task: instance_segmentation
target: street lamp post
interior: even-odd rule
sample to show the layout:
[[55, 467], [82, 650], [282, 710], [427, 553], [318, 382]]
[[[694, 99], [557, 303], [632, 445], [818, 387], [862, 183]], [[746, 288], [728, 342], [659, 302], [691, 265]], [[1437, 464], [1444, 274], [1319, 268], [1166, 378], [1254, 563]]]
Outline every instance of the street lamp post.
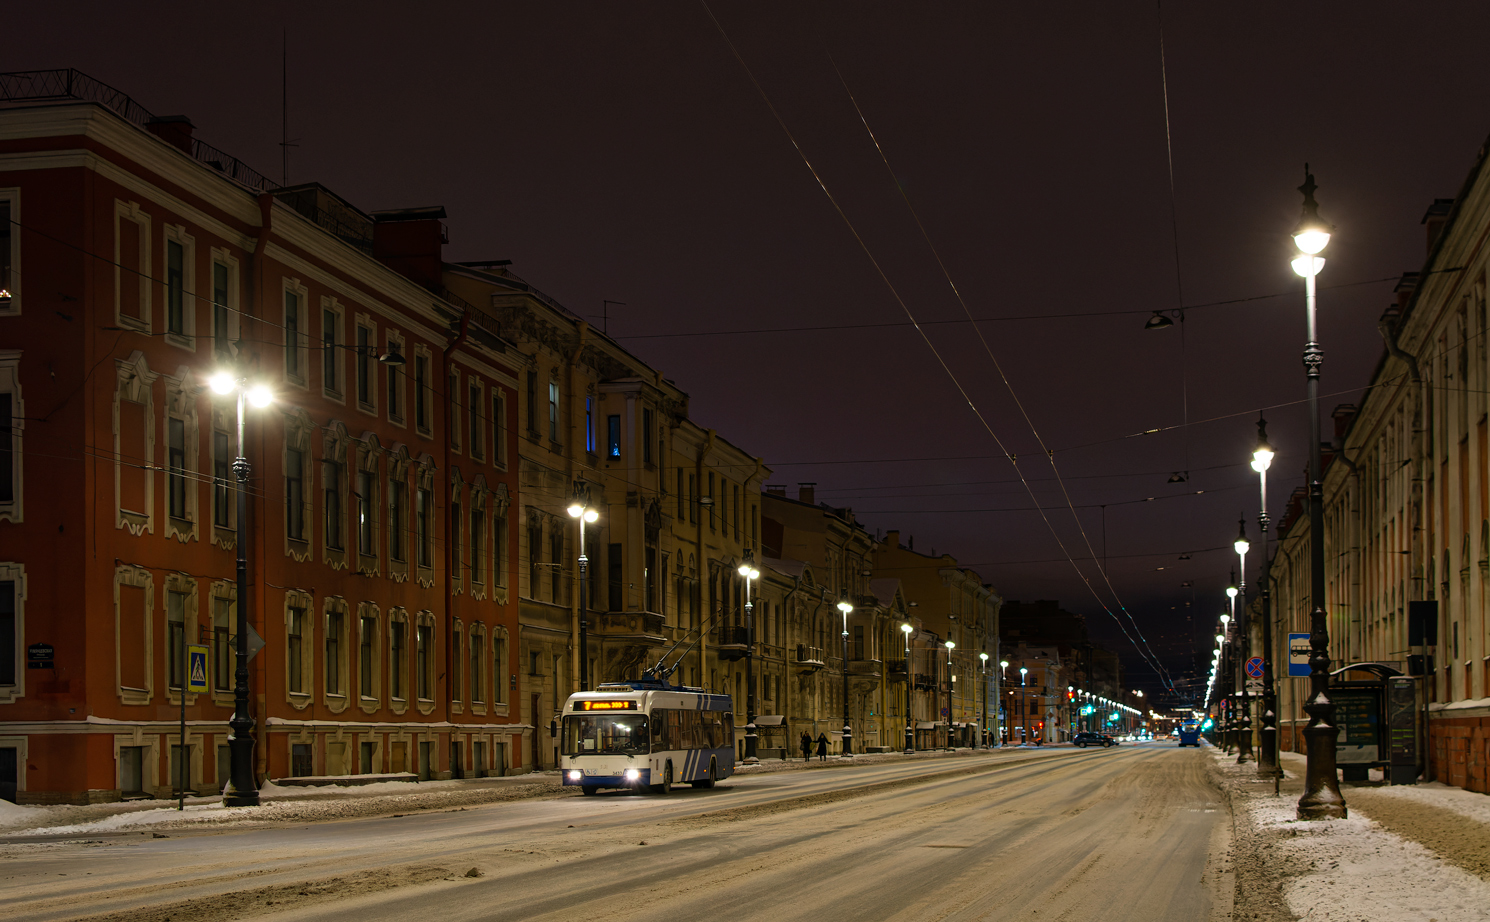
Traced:
[[[1246, 666], [1251, 654], [1250, 631], [1246, 614], [1245, 579], [1243, 575], [1237, 584], [1227, 589], [1232, 598], [1233, 617], [1237, 624], [1237, 643], [1234, 656], [1240, 689], [1238, 711], [1238, 751], [1237, 764], [1244, 764], [1252, 760], [1252, 749], [1249, 701]], [[1244, 573], [1246, 551], [1250, 546], [1245, 536], [1243, 519], [1243, 530], [1234, 544], [1241, 560], [1240, 572]], [[1237, 615], [1238, 597], [1240, 601], [1241, 614]]]
[[1270, 561], [1267, 551], [1269, 517], [1267, 509], [1266, 473], [1275, 454], [1267, 439], [1265, 418], [1258, 418], [1258, 443], [1253, 453], [1252, 468], [1259, 473], [1260, 495], [1259, 521], [1262, 543], [1262, 570], [1260, 583], [1263, 659], [1263, 684], [1260, 738], [1261, 751], [1258, 758], [1258, 775], [1273, 777], [1277, 781], [1281, 776], [1277, 751], [1276, 692], [1274, 686], [1272, 620], [1270, 605]]
[[742, 763], [749, 764], [758, 764], [756, 713], [756, 693], [753, 669], [754, 648], [752, 582], [760, 576], [759, 570], [754, 566], [754, 549], [746, 549], [743, 561], [738, 569], [739, 574], [745, 578], [745, 624], [747, 635], [746, 665], [747, 669], [747, 720], [745, 740], [745, 756]]
[[588, 570], [585, 535], [585, 524], [598, 521], [598, 512], [589, 507], [588, 486], [582, 481], [576, 481], [574, 488], [574, 495], [567, 509], [568, 514], [578, 522], [579, 614], [579, 662], [580, 691], [590, 690], [589, 664], [587, 644], [588, 624], [587, 574]]
[[1222, 651], [1221, 666], [1217, 677], [1221, 692], [1219, 696], [1223, 712], [1223, 738], [1226, 742], [1224, 750], [1229, 754], [1234, 735], [1235, 718], [1233, 700], [1235, 678], [1233, 674], [1232, 661], [1235, 657], [1235, 643], [1230, 641], [1230, 631], [1229, 624], [1232, 619], [1229, 614], [1221, 614], [1222, 631], [1220, 639]]
[[[1001, 659], [999, 663], [1000, 671], [999, 676], [1000, 698], [1000, 709], [1006, 708], [1006, 703], [1003, 699], [1003, 691], [1005, 680], [1005, 674], [1010, 662], [1006, 660]], [[1004, 716], [1004, 720], [1000, 721], [999, 733], [1000, 747], [1002, 746], [1002, 727], [1007, 724], [1007, 719], [1008, 715], [1005, 710]]]
[[982, 709], [980, 715], [980, 732], [984, 749], [989, 748], [988, 718], [988, 698], [986, 682], [986, 669], [989, 657], [986, 652], [980, 652], [980, 685], [982, 692]]
[[944, 642], [947, 652], [947, 673], [948, 677], [947, 686], [947, 721], [948, 725], [947, 732], [946, 748], [950, 750], [953, 748], [952, 734], [953, 726], [953, 686], [954, 682], [952, 652], [956, 645], [950, 639]]
[[1290, 263], [1296, 273], [1305, 279], [1307, 339], [1302, 356], [1306, 371], [1308, 413], [1310, 417], [1309, 492], [1311, 602], [1310, 631], [1310, 695], [1303, 709], [1311, 718], [1304, 731], [1307, 742], [1305, 791], [1298, 802], [1297, 817], [1305, 820], [1347, 817], [1346, 805], [1339, 788], [1336, 767], [1337, 732], [1334, 704], [1328, 693], [1330, 665], [1328, 623], [1325, 605], [1322, 463], [1318, 385], [1323, 354], [1317, 338], [1316, 319], [1316, 279], [1326, 260], [1317, 255], [1328, 245], [1333, 228], [1322, 220], [1313, 194], [1317, 187], [1306, 163], [1306, 180], [1298, 189], [1304, 196], [1301, 219], [1292, 236], [1301, 254]]
[[906, 671], [905, 732], [905, 752], [910, 753], [914, 751], [914, 726], [912, 710], [912, 694], [914, 678], [913, 665], [911, 655], [911, 636], [914, 629], [910, 623], [904, 623], [900, 625], [905, 638]]
[[1026, 700], [1026, 679], [1028, 671], [1027, 667], [1021, 666], [1019, 671], [1021, 676], [1021, 684], [1019, 698], [1020, 736], [1020, 745], [1027, 745], [1029, 740], [1028, 727], [1028, 710]]
[[847, 618], [854, 606], [845, 598], [837, 602], [837, 607], [841, 613], [843, 626], [842, 633], [843, 658], [842, 665], [842, 697], [843, 721], [841, 755], [846, 758], [852, 757], [852, 734], [849, 707], [849, 692], [848, 641], [849, 637]]
[[221, 371], [212, 376], [208, 384], [219, 396], [236, 392], [237, 454], [232, 466], [236, 481], [236, 619], [234, 713], [229, 722], [232, 732], [230, 740], [230, 775], [223, 802], [225, 806], [258, 806], [260, 801], [253, 770], [253, 731], [255, 722], [249, 712], [248, 632], [247, 521], [247, 492], [251, 469], [246, 457], [244, 433], [245, 423], [245, 401], [259, 408], [267, 407], [274, 399], [265, 385], [252, 385], [240, 373]]

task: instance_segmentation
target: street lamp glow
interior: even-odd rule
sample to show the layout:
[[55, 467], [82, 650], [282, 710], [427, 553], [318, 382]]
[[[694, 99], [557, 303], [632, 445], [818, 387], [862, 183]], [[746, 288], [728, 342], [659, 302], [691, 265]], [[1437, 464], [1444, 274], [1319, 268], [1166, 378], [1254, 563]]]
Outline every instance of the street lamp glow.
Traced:
[[1234, 543], [1234, 548], [1239, 555], [1245, 555], [1250, 549], [1250, 541], [1243, 535], [1238, 537]]
[[264, 408], [270, 405], [273, 401], [273, 394], [266, 385], [256, 385], [247, 390], [247, 398], [252, 405], [257, 408]]
[[985, 665], [990, 656], [985, 652], [981, 652], [979, 655], [980, 660], [982, 660]]
[[1322, 270], [1326, 262], [1324, 258], [1310, 255], [1301, 255], [1289, 262], [1294, 272], [1301, 277], [1310, 278], [1318, 275]]
[[1226, 592], [1227, 596], [1232, 599], [1236, 598], [1238, 594], [1238, 590], [1236, 586], [1232, 585], [1227, 587]]
[[585, 510], [585, 506], [576, 500], [570, 503], [566, 510], [571, 517], [577, 518], [581, 517]]
[[1274, 457], [1275, 453], [1266, 436], [1265, 422], [1259, 421], [1259, 438], [1257, 446], [1254, 450], [1251, 465], [1256, 472], [1263, 473], [1268, 470]]
[[949, 640], [945, 645], [948, 653], [951, 653], [953, 647], [958, 645]]
[[1009, 662], [1006, 660], [1000, 660], [999, 664], [1001, 669], [1005, 669], [1009, 666]]
[[[1216, 640], [1218, 644], [1224, 643], [1225, 638], [1223, 634], [1216, 634]], [[1219, 650], [1218, 653], [1219, 656]]]
[[214, 393], [221, 395], [225, 395], [231, 392], [236, 386], [236, 380], [230, 372], [224, 371], [219, 371], [210, 377], [208, 383]]
[[1223, 614], [1219, 617], [1224, 629], [1225, 625], [1228, 625], [1231, 618], [1229, 614]]
[[846, 615], [853, 610], [853, 605], [845, 599], [838, 602], [836, 608], [845, 615]]
[[914, 629], [911, 624], [907, 623], [902, 623], [900, 628], [904, 633], [908, 635], [913, 632]]

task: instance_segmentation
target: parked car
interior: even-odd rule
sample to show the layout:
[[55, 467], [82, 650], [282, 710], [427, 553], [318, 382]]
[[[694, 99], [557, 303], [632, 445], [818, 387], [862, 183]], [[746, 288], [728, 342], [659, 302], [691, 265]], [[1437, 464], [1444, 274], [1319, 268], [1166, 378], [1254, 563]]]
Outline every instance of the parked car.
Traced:
[[1096, 732], [1079, 732], [1073, 736], [1072, 741], [1077, 748], [1085, 748], [1089, 746], [1101, 746], [1105, 748], [1118, 745], [1118, 741], [1111, 737]]

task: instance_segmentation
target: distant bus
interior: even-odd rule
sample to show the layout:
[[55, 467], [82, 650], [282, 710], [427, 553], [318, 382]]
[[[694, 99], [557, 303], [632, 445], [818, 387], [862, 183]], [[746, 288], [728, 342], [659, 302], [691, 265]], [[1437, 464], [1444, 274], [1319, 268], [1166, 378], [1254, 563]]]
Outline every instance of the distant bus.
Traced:
[[709, 788], [732, 774], [734, 765], [733, 707], [730, 696], [707, 693], [703, 689], [671, 686], [653, 680], [601, 685], [597, 691], [574, 693], [565, 703], [562, 715], [561, 752], [562, 784], [579, 787], [587, 796], [605, 788], [623, 788], [667, 794], [675, 783], [688, 783], [697, 788]]
[[1180, 747], [1193, 746], [1199, 748], [1200, 730], [1199, 722], [1195, 720], [1188, 720], [1181, 723], [1178, 731]]

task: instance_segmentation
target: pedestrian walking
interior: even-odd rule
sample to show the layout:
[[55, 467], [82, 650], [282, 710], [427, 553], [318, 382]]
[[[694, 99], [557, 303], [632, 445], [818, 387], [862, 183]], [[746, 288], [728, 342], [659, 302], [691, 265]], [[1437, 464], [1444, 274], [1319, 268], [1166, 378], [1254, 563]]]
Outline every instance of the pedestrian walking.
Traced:
[[826, 757], [828, 748], [828, 741], [825, 735], [820, 733], [817, 742], [817, 751], [820, 761], [826, 761]]
[[800, 747], [804, 761], [810, 761], [812, 746], [812, 741], [809, 734], [804, 731], [800, 739]]

